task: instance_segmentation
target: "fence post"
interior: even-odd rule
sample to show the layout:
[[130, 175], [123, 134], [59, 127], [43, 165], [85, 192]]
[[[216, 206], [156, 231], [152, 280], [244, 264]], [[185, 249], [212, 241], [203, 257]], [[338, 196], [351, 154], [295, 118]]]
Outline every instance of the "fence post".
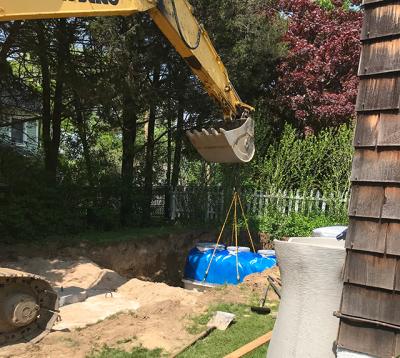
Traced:
[[315, 195], [315, 202], [314, 209], [318, 210], [320, 209], [321, 195], [320, 191], [318, 189]]
[[177, 217], [176, 197], [176, 188], [174, 188], [170, 193], [170, 219], [173, 221], [175, 221]]

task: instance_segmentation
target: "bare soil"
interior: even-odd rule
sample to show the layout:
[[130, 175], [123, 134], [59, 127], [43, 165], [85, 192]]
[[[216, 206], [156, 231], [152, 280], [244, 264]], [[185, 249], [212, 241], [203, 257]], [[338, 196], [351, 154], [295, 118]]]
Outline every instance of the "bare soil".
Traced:
[[[43, 358], [61, 358], [66, 357], [83, 358], [106, 345], [123, 350], [130, 351], [133, 347], [141, 345], [149, 349], [161, 348], [168, 353], [177, 352], [195, 337], [186, 330], [191, 323], [190, 317], [196, 316], [206, 311], [213, 304], [222, 302], [231, 303], [253, 303], [261, 297], [266, 286], [268, 274], [279, 275], [279, 271], [275, 269], [247, 277], [243, 285], [222, 287], [202, 293], [168, 285], [164, 282], [179, 285], [182, 274], [186, 253], [196, 242], [209, 241], [213, 236], [207, 233], [184, 235], [180, 240], [173, 238], [142, 243], [124, 243], [97, 248], [84, 244], [80, 247], [57, 249], [44, 248], [38, 251], [13, 247], [9, 247], [8, 254], [0, 253], [1, 265], [41, 275], [45, 277], [58, 287], [80, 287], [85, 288], [102, 287], [117, 289], [118, 297], [138, 304], [139, 309], [118, 313], [104, 320], [76, 330], [52, 332], [37, 344], [22, 344], [0, 348], [0, 357]], [[85, 316], [83, 310], [76, 305], [76, 310], [68, 313], [77, 316]], [[269, 301], [278, 299], [270, 289]], [[66, 306], [70, 312], [71, 306]]]

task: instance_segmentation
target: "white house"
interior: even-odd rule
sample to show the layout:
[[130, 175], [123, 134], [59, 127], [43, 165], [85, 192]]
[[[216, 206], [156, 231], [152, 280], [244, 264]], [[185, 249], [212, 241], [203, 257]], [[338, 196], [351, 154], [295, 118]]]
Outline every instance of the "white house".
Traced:
[[0, 142], [15, 146], [32, 151], [38, 150], [39, 145], [39, 123], [40, 103], [38, 96], [25, 86], [13, 84], [12, 89], [0, 89]]

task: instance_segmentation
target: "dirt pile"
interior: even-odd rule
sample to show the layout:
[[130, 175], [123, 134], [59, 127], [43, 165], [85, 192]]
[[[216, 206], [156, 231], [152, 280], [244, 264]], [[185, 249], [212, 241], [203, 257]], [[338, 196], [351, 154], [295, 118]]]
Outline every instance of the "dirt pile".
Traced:
[[63, 288], [75, 287], [85, 289], [100, 290], [104, 289], [111, 290], [115, 290], [128, 280], [111, 270], [103, 269], [87, 258], [80, 258], [77, 260], [55, 259], [33, 258], [19, 257], [17, 261], [2, 264], [1, 266], [35, 274], [43, 277], [50, 281], [54, 287]]
[[[99, 319], [91, 317], [90, 325], [83, 329], [52, 333], [45, 337], [43, 341], [36, 345], [22, 344], [0, 349], [0, 357], [43, 358], [63, 358], [69, 357], [82, 358], [106, 345], [128, 351], [134, 347], [141, 345], [149, 349], [161, 348], [167, 352], [175, 352], [190, 342], [194, 336], [188, 333], [187, 327], [190, 323], [189, 318], [207, 310], [212, 303], [220, 302], [249, 304], [249, 297], [258, 300], [267, 284], [267, 275], [279, 275], [279, 270], [273, 269], [247, 277], [244, 283], [238, 286], [226, 286], [202, 293], [169, 286], [164, 283], [147, 282], [137, 279], [127, 280], [112, 271], [103, 269], [84, 257], [74, 261], [61, 259], [47, 260], [42, 258], [30, 259], [21, 258], [6, 266], [39, 274], [59, 286], [73, 285], [86, 288], [95, 287], [104, 282], [117, 288], [113, 298], [100, 295], [89, 298], [88, 302], [63, 307], [61, 313], [63, 320], [58, 325], [66, 324], [84, 318], [87, 323], [92, 303], [100, 308], [101, 314], [111, 307], [115, 309], [112, 316], [102, 321], [107, 316], [95, 316]], [[271, 289], [269, 299], [277, 299]], [[107, 279], [99, 280], [99, 276]]]

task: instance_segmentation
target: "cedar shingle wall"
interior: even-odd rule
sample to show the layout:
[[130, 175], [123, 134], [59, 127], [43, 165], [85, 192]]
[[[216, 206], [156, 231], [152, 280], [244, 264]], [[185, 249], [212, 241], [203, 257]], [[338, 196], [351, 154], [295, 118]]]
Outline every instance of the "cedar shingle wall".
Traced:
[[359, 70], [360, 82], [356, 108], [358, 113], [356, 131], [354, 141], [355, 152], [351, 179], [353, 184], [351, 201], [349, 207], [350, 224], [346, 244], [348, 252], [344, 274], [344, 285], [341, 308], [341, 320], [338, 338], [338, 345], [344, 348], [380, 357], [397, 357], [400, 353], [400, 1], [364, 0], [364, 20], [361, 37], [362, 41], [362, 51]]

